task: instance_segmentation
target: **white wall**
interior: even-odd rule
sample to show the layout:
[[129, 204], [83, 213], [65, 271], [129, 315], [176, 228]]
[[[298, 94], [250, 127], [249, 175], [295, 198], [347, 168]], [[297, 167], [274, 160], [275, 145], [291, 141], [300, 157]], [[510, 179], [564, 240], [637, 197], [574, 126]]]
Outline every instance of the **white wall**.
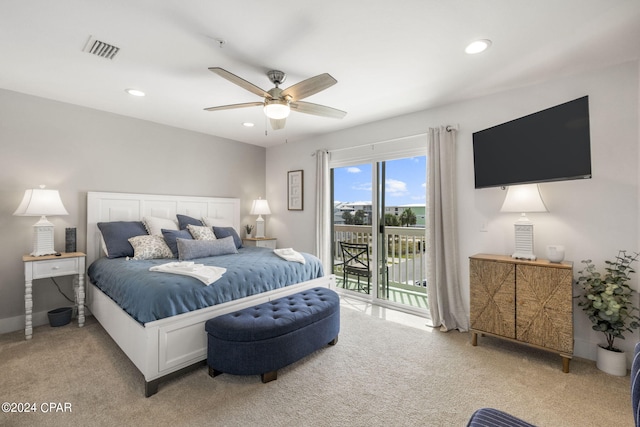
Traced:
[[[638, 252], [639, 232], [638, 222], [639, 104], [640, 95], [638, 62], [633, 62], [479, 98], [342, 131], [303, 142], [291, 143], [267, 149], [267, 197], [274, 212], [269, 221], [269, 233], [278, 238], [279, 246], [289, 246], [310, 252], [314, 251], [314, 207], [315, 158], [310, 155], [317, 149], [333, 149], [382, 141], [426, 132], [429, 127], [458, 123], [460, 127], [457, 144], [460, 275], [465, 303], [469, 302], [468, 256], [478, 253], [511, 254], [514, 249], [513, 223], [518, 215], [498, 213], [505, 194], [500, 188], [475, 190], [473, 175], [472, 133], [585, 95], [589, 95], [593, 179], [540, 184], [541, 193], [551, 213], [528, 215], [535, 224], [535, 252], [538, 257], [545, 258], [545, 247], [550, 244], [563, 244], [566, 248], [566, 259], [574, 261], [574, 277], [581, 268], [580, 260], [591, 259], [602, 268], [604, 259], [612, 259], [620, 248]], [[601, 334], [591, 330], [591, 325], [582, 311], [574, 306], [575, 355], [595, 359], [595, 344], [603, 341]], [[286, 171], [303, 168], [305, 175], [305, 210], [301, 212], [286, 211]], [[636, 331], [624, 341], [617, 340], [616, 344], [630, 351], [640, 334]], [[479, 232], [482, 222], [488, 225], [488, 232]], [[631, 285], [637, 288], [637, 277]]]
[[[2, 239], [0, 253], [0, 333], [24, 328], [24, 279], [22, 255], [31, 252], [32, 225], [38, 220], [33, 217], [17, 217], [12, 215], [20, 202], [25, 190], [43, 184], [58, 190], [69, 215], [49, 218], [55, 225], [55, 249], [64, 251], [64, 227], [77, 227], [78, 250], [85, 250], [86, 220], [86, 192], [101, 191], [231, 197], [240, 197], [243, 224], [255, 219], [248, 215], [252, 199], [265, 194], [265, 152], [264, 148], [121, 116], [0, 89], [0, 232]], [[69, 304], [57, 291], [51, 280], [35, 281], [33, 288], [34, 310], [34, 325], [48, 322], [46, 311]], [[73, 297], [71, 279], [61, 277], [59, 281], [67, 295]]]

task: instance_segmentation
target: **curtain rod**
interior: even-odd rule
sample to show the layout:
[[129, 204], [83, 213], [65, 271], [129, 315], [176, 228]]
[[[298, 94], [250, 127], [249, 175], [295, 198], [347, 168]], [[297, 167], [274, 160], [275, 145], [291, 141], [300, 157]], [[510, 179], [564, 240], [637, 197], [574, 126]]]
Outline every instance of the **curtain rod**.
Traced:
[[[360, 148], [369, 146], [373, 146], [386, 143], [399, 141], [415, 137], [424, 136], [428, 135], [428, 131], [423, 133], [420, 133], [412, 135], [395, 138], [387, 140], [374, 142], [372, 143], [368, 143], [356, 146], [347, 147], [334, 149], [332, 150], [327, 150], [328, 153], [338, 152], [340, 151]], [[453, 130], [459, 131], [459, 124], [455, 124], [453, 125], [448, 125], [444, 128], [449, 132]]]

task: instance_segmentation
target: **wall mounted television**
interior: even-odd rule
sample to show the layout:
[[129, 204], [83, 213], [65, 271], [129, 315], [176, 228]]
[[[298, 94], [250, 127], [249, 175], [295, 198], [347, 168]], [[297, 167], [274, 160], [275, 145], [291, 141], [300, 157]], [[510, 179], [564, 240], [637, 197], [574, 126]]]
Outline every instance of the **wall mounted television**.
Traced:
[[478, 132], [473, 133], [473, 144], [475, 188], [499, 187], [520, 184], [591, 178], [590, 133], [588, 95]]

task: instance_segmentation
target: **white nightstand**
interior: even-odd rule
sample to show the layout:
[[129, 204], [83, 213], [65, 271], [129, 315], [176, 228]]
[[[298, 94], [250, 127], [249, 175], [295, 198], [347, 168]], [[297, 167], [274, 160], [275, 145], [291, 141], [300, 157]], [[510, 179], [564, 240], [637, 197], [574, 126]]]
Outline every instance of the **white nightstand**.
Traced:
[[38, 279], [72, 275], [78, 275], [78, 291], [77, 295], [78, 313], [77, 318], [79, 327], [83, 326], [85, 321], [84, 306], [85, 293], [84, 286], [85, 260], [86, 254], [79, 252], [74, 252], [70, 253], [63, 253], [58, 256], [54, 255], [36, 256], [25, 255], [22, 259], [24, 263], [25, 271], [25, 336], [27, 340], [32, 338], [32, 312], [33, 308], [32, 289], [33, 280]]
[[242, 243], [246, 246], [263, 247], [272, 249], [276, 249], [277, 238], [272, 238], [267, 237], [263, 238], [244, 238]]

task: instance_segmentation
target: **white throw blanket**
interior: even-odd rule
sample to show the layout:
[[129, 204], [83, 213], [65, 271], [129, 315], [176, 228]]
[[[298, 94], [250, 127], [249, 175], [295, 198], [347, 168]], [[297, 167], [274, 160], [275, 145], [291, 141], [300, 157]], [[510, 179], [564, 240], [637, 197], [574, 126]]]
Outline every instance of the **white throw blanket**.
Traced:
[[302, 264], [306, 262], [302, 254], [296, 251], [291, 248], [284, 248], [280, 249], [274, 249], [274, 253], [287, 261], [298, 262]]
[[209, 285], [221, 278], [226, 271], [226, 268], [211, 266], [206, 266], [202, 264], [195, 264], [194, 262], [185, 261], [181, 262], [171, 262], [151, 267], [149, 271], [162, 272], [193, 277], [203, 282], [204, 284]]

